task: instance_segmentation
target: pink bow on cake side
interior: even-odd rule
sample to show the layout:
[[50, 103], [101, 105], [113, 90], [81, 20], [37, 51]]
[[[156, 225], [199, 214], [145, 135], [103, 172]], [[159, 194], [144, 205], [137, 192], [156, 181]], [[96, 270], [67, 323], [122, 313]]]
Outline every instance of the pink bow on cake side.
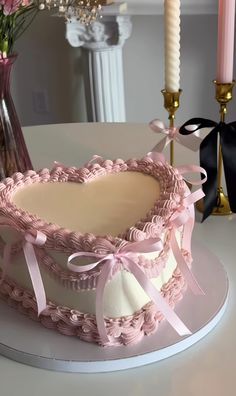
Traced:
[[187, 196], [183, 201], [181, 208], [176, 211], [171, 217], [169, 221], [169, 227], [171, 228], [170, 241], [170, 246], [180, 271], [192, 292], [196, 295], [203, 295], [205, 294], [198, 283], [191, 270], [190, 265], [185, 257], [182, 249], [180, 249], [176, 236], [176, 233], [179, 228], [183, 227], [183, 236], [182, 243], [183, 249], [190, 253], [191, 251], [191, 240], [194, 223], [194, 219], [191, 213], [191, 205], [196, 202], [200, 199], [204, 197], [203, 191], [199, 189], [195, 192]]
[[[124, 246], [117, 249], [111, 244], [111, 253], [105, 255], [82, 251], [72, 254], [69, 258], [67, 264], [69, 270], [79, 273], [87, 272], [99, 266], [101, 267], [97, 282], [96, 293], [95, 313], [98, 331], [103, 345], [107, 344], [109, 340], [103, 313], [103, 298], [106, 285], [113, 277], [115, 272], [114, 269], [118, 264], [120, 270], [125, 270], [131, 273], [136, 279], [146, 293], [154, 303], [159, 311], [163, 314], [165, 318], [180, 336], [191, 334], [191, 332], [168, 304], [146, 275], [140, 266], [136, 262], [139, 255], [146, 253], [159, 252], [163, 249], [163, 242], [158, 238], [155, 239], [148, 239], [140, 242], [128, 243]], [[186, 282], [194, 294], [199, 295], [204, 295], [204, 292], [199, 285], [190, 268], [191, 263], [185, 257], [184, 252], [179, 246], [176, 236], [178, 229], [183, 227], [183, 249], [186, 249], [190, 254], [191, 250], [191, 239], [194, 222], [194, 213], [193, 204], [204, 196], [204, 192], [200, 189], [184, 197], [180, 206], [171, 217], [167, 225], [170, 230], [170, 247], [173, 252], [178, 267]], [[201, 172], [205, 176], [203, 180], [191, 183], [197, 185], [204, 183], [207, 177], [205, 170], [197, 166], [181, 166], [178, 170], [181, 175], [190, 172]], [[99, 261], [86, 265], [74, 265], [71, 261], [78, 257], [94, 258]], [[152, 152], [147, 155], [154, 161], [163, 161], [162, 155], [152, 156]]]
[[[191, 334], [191, 332], [165, 300], [160, 293], [154, 286], [151, 281], [146, 275], [140, 266], [136, 262], [139, 255], [152, 252], [159, 252], [163, 249], [163, 245], [161, 239], [150, 239], [139, 242], [128, 243], [123, 247], [119, 248], [112, 253], [106, 255], [102, 255], [90, 252], [78, 252], [73, 254], [69, 257], [67, 265], [69, 270], [80, 273], [89, 271], [101, 265], [101, 270], [98, 276], [96, 291], [96, 319], [98, 331], [103, 345], [107, 344], [109, 340], [103, 313], [103, 299], [105, 287], [109, 280], [113, 279], [115, 266], [119, 265], [119, 270], [125, 270], [131, 273], [136, 279], [146, 293], [154, 303], [159, 311], [163, 314], [165, 318], [175, 330], [178, 334], [182, 336]], [[94, 258], [99, 260], [95, 262], [87, 265], [75, 265], [71, 263], [72, 260], [79, 257]], [[114, 246], [111, 244], [111, 250], [114, 250]]]
[[[185, 251], [191, 253], [191, 242], [194, 225], [194, 219], [195, 217], [193, 204], [195, 203], [205, 196], [204, 192], [200, 189], [199, 189], [193, 193], [186, 196], [183, 200], [180, 206], [171, 217], [169, 221], [169, 226], [171, 230], [170, 245], [176, 261], [180, 270], [192, 292], [196, 295], [203, 295], [205, 294], [199, 285], [190, 268], [185, 257], [177, 242], [176, 234], [179, 228], [183, 227], [183, 231], [182, 246]], [[207, 179], [207, 173], [202, 167], [195, 165], [184, 165], [174, 168], [183, 176], [189, 173], [199, 173], [203, 175], [202, 180], [192, 181], [188, 180], [184, 177], [182, 178], [190, 184], [197, 186], [204, 184]], [[147, 154], [147, 157], [153, 160], [153, 162], [165, 162], [163, 154], [158, 152], [153, 151]], [[189, 189], [187, 189], [188, 193]]]

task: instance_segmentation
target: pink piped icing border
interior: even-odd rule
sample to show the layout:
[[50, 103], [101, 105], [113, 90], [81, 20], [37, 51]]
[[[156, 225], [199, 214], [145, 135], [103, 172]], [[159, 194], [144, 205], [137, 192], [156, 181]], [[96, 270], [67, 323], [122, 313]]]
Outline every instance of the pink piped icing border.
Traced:
[[[79, 251], [93, 252], [106, 255], [110, 253], [110, 243], [116, 248], [124, 243], [140, 241], [163, 234], [168, 228], [168, 221], [173, 212], [180, 206], [186, 191], [186, 186], [179, 172], [166, 163], [154, 162], [149, 156], [139, 160], [133, 160], [124, 161], [119, 159], [114, 161], [106, 160], [102, 161], [98, 164], [92, 164], [79, 169], [72, 167], [68, 168], [59, 166], [51, 170], [45, 169], [38, 172], [29, 171], [24, 174], [18, 173], [0, 183], [0, 216], [13, 220], [17, 228], [23, 232], [32, 229], [36, 229], [46, 234], [47, 238], [46, 244], [42, 247], [35, 249], [40, 257], [45, 268], [49, 273], [72, 288], [83, 289], [96, 287], [96, 280], [100, 272], [100, 268], [81, 274], [62, 269], [49, 254], [50, 249], [69, 254]], [[29, 213], [18, 208], [11, 200], [12, 194], [20, 188], [33, 183], [62, 182], [72, 181], [82, 183], [90, 182], [95, 178], [106, 174], [122, 172], [135, 171], [150, 175], [157, 179], [160, 184], [160, 196], [153, 207], [145, 217], [117, 237], [113, 237], [109, 235], [99, 236], [90, 233], [82, 234], [78, 232], [72, 232], [55, 224], [48, 223]], [[163, 250], [155, 260], [148, 260], [141, 256], [138, 257], [138, 263], [143, 269], [148, 277], [156, 277], [165, 266], [169, 251], [168, 232], [165, 236], [165, 241]], [[21, 249], [20, 242], [15, 248], [16, 251]]]
[[[34, 246], [39, 262], [49, 274], [64, 285], [74, 290], [96, 288], [96, 284], [101, 268], [97, 268], [86, 273], [76, 273], [62, 268], [50, 255], [50, 250], [61, 252], [69, 255], [79, 251], [92, 252], [105, 255], [111, 253], [111, 243], [116, 248], [128, 242], [135, 242], [164, 235], [165, 240], [163, 250], [155, 260], [148, 260], [141, 256], [136, 259], [148, 277], [153, 278], [158, 276], [165, 267], [169, 252], [169, 220], [171, 216], [181, 205], [186, 192], [185, 182], [179, 172], [166, 163], [154, 162], [149, 156], [139, 160], [107, 160], [78, 169], [73, 167], [68, 168], [59, 166], [51, 170], [45, 169], [38, 172], [29, 171], [24, 174], [18, 173], [0, 183], [0, 216], [12, 220], [20, 232], [24, 233], [32, 229], [43, 232], [47, 237], [46, 244], [42, 247]], [[77, 232], [72, 232], [55, 224], [48, 223], [31, 214], [16, 207], [11, 200], [12, 194], [20, 188], [33, 183], [62, 182], [72, 181], [82, 183], [87, 183], [100, 176], [127, 171], [135, 171], [150, 175], [157, 179], [160, 184], [160, 196], [145, 217], [116, 237], [108, 235], [101, 236], [90, 233], [84, 234]], [[153, 334], [163, 317], [156, 311], [153, 303], [149, 303], [131, 316], [113, 319], [105, 318], [108, 334], [110, 338], [109, 345], [127, 345], [137, 342], [145, 335]], [[48, 301], [49, 306], [38, 319], [44, 326], [56, 329], [65, 335], [75, 335], [86, 341], [100, 343], [95, 317], [66, 307], [57, 307], [55, 303]], [[17, 285], [11, 279], [7, 279], [1, 285], [0, 292], [5, 299], [32, 318], [37, 319], [36, 303], [33, 294]], [[176, 270], [169, 282], [162, 289], [162, 293], [172, 307], [182, 298], [182, 293], [185, 287], [181, 274]], [[12, 255], [18, 254], [21, 250], [21, 240], [13, 246]], [[0, 239], [0, 251], [4, 248]], [[184, 253], [189, 257], [189, 252]]]
[[[79, 274], [62, 268], [54, 259], [47, 250], [42, 247], [35, 246], [34, 248], [37, 254], [37, 257], [40, 264], [50, 277], [56, 280], [64, 286], [74, 290], [87, 290], [96, 289], [97, 281], [101, 271], [101, 267]], [[164, 249], [159, 256], [152, 260], [147, 259], [141, 255], [134, 259], [149, 278], [155, 278], [159, 276], [166, 266], [169, 248], [168, 243], [165, 243]], [[19, 242], [13, 245], [11, 254], [12, 260], [22, 252], [22, 242]], [[3, 254], [5, 244], [2, 238], [0, 236], [0, 253]], [[113, 270], [113, 275], [115, 275], [120, 269], [118, 264]], [[188, 253], [183, 251], [188, 259], [190, 265], [191, 263], [191, 257]]]
[[[33, 293], [19, 286], [7, 277], [3, 282], [0, 289], [0, 294], [1, 298], [8, 302], [9, 305], [15, 308], [32, 319], [40, 322], [43, 326], [57, 331], [68, 336], [75, 336], [84, 341], [101, 344], [100, 338], [97, 329], [95, 315], [82, 313], [76, 310], [72, 310], [67, 307], [61, 307], [50, 301], [47, 301], [48, 307], [38, 318], [37, 313], [37, 305]], [[109, 343], [105, 346], [131, 345], [139, 342], [145, 336], [153, 334], [157, 329], [159, 324], [164, 318], [162, 314], [157, 311], [154, 304], [150, 302], [141, 309], [132, 315], [116, 318], [104, 318], [109, 338]], [[173, 309], [177, 302], [181, 300], [186, 287], [184, 280], [179, 270], [176, 269], [172, 277], [161, 289], [161, 294]]]
[[92, 164], [85, 168], [78, 169], [73, 167], [67, 168], [57, 167], [51, 170], [45, 169], [38, 172], [29, 171], [24, 174], [18, 173], [0, 183], [0, 215], [13, 219], [20, 229], [25, 231], [33, 228], [43, 232], [47, 235], [46, 248], [51, 248], [70, 253], [76, 250], [99, 252], [107, 254], [106, 245], [101, 245], [101, 236], [97, 236], [91, 233], [83, 234], [76, 232], [72, 232], [55, 224], [48, 223], [29, 213], [18, 208], [11, 200], [12, 194], [22, 187], [33, 183], [60, 182], [65, 182], [70, 181], [82, 183], [90, 182], [97, 177], [108, 174], [129, 171], [135, 171], [150, 175], [157, 179], [160, 184], [160, 196], [155, 205], [147, 214], [145, 218], [140, 220], [132, 227], [126, 230], [116, 238], [109, 235], [102, 236], [103, 241], [105, 239], [109, 241], [116, 247], [120, 244], [122, 239], [130, 242], [140, 241], [154, 236], [162, 230], [163, 226], [177, 207], [181, 204], [185, 191], [185, 184], [182, 177], [177, 170], [166, 163], [156, 163], [150, 158], [146, 157], [141, 160], [136, 160], [132, 159], [127, 161], [119, 160], [114, 161], [106, 160], [98, 164]]

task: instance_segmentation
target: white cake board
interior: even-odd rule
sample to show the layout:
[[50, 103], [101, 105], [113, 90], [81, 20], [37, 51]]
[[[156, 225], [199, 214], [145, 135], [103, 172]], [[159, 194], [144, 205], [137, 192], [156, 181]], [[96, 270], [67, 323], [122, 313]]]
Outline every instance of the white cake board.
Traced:
[[184, 322], [192, 331], [192, 335], [182, 338], [174, 331], [168, 323], [164, 321], [154, 335], [145, 338], [135, 346], [107, 348], [81, 341], [74, 337], [66, 337], [44, 327], [19, 313], [1, 300], [0, 305], [0, 354], [19, 362], [36, 367], [58, 371], [88, 373], [115, 371], [136, 367], [159, 361], [185, 350], [205, 336], [215, 327], [222, 317], [226, 309], [228, 293], [228, 280], [227, 275], [221, 263], [209, 250], [198, 243], [194, 242], [193, 247], [193, 271], [206, 294], [205, 296], [194, 296], [189, 290], [185, 293], [182, 301], [177, 304], [176, 311]]

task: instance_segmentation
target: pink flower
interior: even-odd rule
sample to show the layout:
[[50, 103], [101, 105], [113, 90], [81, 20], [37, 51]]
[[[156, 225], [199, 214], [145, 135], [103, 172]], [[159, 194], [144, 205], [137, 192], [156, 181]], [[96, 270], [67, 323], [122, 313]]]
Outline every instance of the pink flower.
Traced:
[[13, 14], [19, 9], [22, 4], [22, 0], [0, 0], [0, 3], [3, 7], [3, 12], [5, 16]]

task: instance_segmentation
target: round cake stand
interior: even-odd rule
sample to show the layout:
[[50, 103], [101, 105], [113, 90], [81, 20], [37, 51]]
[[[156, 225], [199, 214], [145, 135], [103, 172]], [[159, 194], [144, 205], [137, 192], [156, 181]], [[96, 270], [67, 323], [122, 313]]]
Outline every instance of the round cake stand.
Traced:
[[193, 247], [193, 271], [205, 293], [205, 296], [194, 296], [189, 290], [185, 293], [182, 301], [177, 304], [176, 311], [180, 317], [191, 330], [192, 334], [184, 338], [179, 336], [166, 321], [161, 324], [155, 334], [145, 338], [136, 345], [125, 347], [104, 348], [94, 344], [84, 342], [72, 337], [67, 337], [45, 328], [11, 308], [5, 303], [1, 301], [0, 306], [0, 354], [19, 362], [41, 368], [59, 371], [89, 373], [114, 371], [137, 367], [159, 361], [185, 350], [205, 336], [215, 327], [222, 317], [226, 308], [228, 293], [228, 280], [227, 275], [221, 263], [209, 250], [198, 243], [194, 242]]

